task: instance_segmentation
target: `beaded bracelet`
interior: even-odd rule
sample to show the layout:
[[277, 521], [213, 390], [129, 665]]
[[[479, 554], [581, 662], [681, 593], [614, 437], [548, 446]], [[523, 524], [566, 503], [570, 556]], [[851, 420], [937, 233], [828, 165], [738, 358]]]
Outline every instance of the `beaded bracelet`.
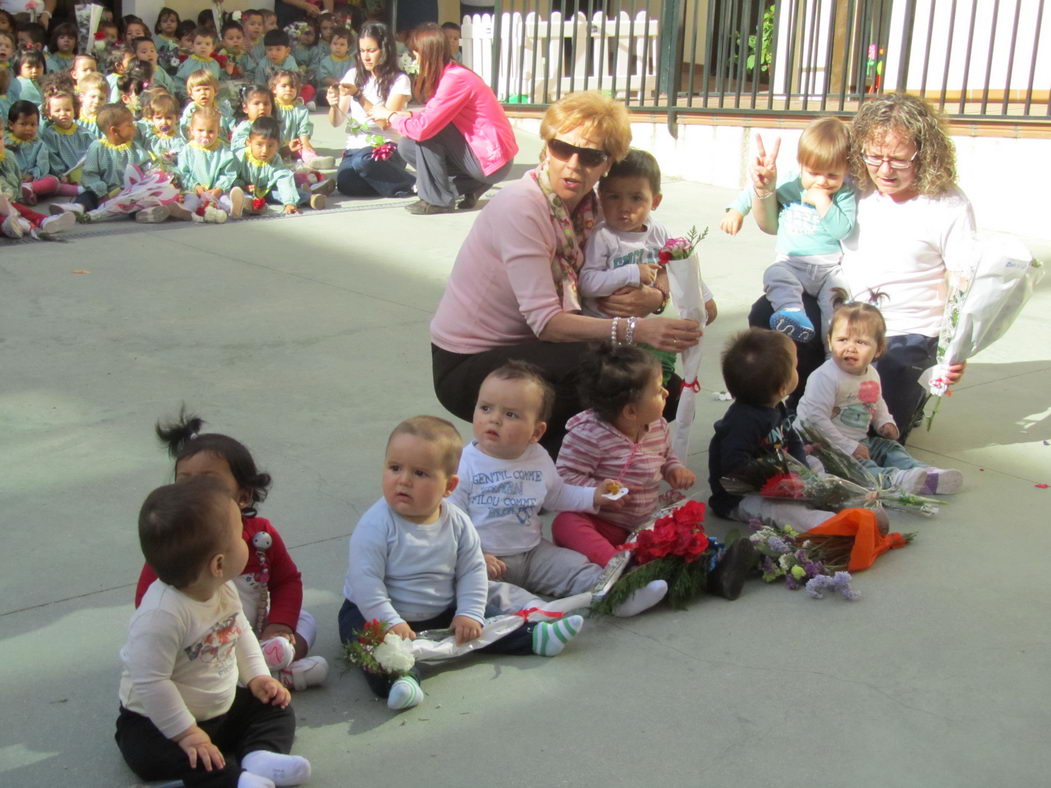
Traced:
[[614, 317], [611, 322], [611, 344], [615, 346], [619, 345], [618, 336], [618, 326], [621, 319], [620, 317]]
[[625, 343], [631, 345], [635, 345], [635, 332], [637, 320], [637, 317], [633, 316], [628, 318], [628, 324]]

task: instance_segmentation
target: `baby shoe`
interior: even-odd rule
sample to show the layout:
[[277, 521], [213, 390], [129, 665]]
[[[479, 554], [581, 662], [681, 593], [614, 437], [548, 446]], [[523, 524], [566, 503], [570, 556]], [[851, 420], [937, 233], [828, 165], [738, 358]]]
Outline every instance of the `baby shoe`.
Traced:
[[662, 579], [657, 579], [632, 593], [625, 601], [613, 609], [613, 615], [620, 617], [629, 617], [637, 615], [659, 603], [667, 595], [668, 587], [667, 582]]
[[245, 199], [243, 188], [235, 186], [229, 191], [229, 197], [231, 204], [230, 218], [235, 219], [241, 218]]
[[181, 221], [193, 221], [193, 214], [181, 202], [173, 201], [167, 205], [170, 217], [173, 219]]
[[84, 215], [85, 209], [83, 205], [79, 203], [71, 202], [53, 203], [49, 204], [49, 213], [52, 215], [60, 215], [63, 213], [68, 212], [78, 216]]
[[708, 575], [706, 585], [707, 592], [732, 601], [740, 596], [745, 579], [758, 565], [759, 557], [749, 538], [739, 538], [727, 548], [718, 564]]
[[336, 186], [335, 178], [324, 178], [314, 183], [310, 184], [309, 189], [312, 194], [330, 195], [334, 193]]
[[928, 467], [918, 467], [905, 470], [901, 469], [891, 469], [886, 472], [886, 478], [892, 486], [903, 492], [920, 494], [925, 491], [928, 473]]
[[927, 476], [922, 492], [929, 494], [952, 494], [959, 491], [963, 483], [963, 476], [961, 471], [954, 469], [943, 469], [931, 466], [926, 468]]
[[391, 686], [387, 700], [387, 705], [390, 710], [397, 711], [408, 709], [419, 705], [425, 696], [416, 679], [411, 676], [403, 676], [395, 681]]
[[24, 232], [19, 215], [10, 215], [5, 217], [0, 225], [0, 233], [6, 237], [16, 239], [23, 238]]
[[805, 343], [814, 337], [814, 326], [802, 309], [784, 309], [774, 312], [770, 319], [769, 324], [771, 329], [785, 334], [790, 338], [799, 343]]
[[327, 662], [322, 656], [309, 656], [293, 662], [285, 669], [280, 671], [278, 678], [287, 689], [300, 691], [312, 686], [317, 686], [324, 682], [327, 677], [329, 667]]
[[66, 231], [75, 226], [77, 220], [74, 214], [69, 212], [64, 212], [60, 215], [47, 217], [41, 223], [39, 229], [50, 235]]
[[282, 670], [289, 667], [295, 659], [295, 650], [293, 644], [285, 637], [273, 637], [259, 644], [260, 645], [267, 667], [272, 671]]
[[21, 195], [20, 202], [27, 205], [35, 205], [38, 201], [37, 197], [30, 183], [23, 182], [21, 185]]
[[161, 223], [168, 219], [170, 215], [169, 209], [163, 205], [159, 205], [139, 210], [135, 216], [135, 221], [142, 223]]
[[310, 198], [309, 204], [312, 209], [318, 210], [322, 210], [326, 208], [327, 202], [326, 198], [324, 194], [313, 194]]

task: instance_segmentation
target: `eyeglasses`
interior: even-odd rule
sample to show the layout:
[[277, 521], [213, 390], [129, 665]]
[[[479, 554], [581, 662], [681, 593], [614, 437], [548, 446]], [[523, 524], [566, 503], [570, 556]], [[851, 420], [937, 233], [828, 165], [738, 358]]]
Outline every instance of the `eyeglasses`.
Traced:
[[908, 160], [876, 156], [864, 153], [862, 155], [863, 161], [869, 166], [879, 168], [885, 161], [893, 170], [904, 170], [912, 167], [919, 151], [917, 150]]
[[584, 167], [591, 168], [602, 165], [610, 155], [603, 150], [575, 146], [558, 139], [552, 139], [547, 142], [548, 149], [554, 157], [561, 161], [569, 161], [575, 153]]

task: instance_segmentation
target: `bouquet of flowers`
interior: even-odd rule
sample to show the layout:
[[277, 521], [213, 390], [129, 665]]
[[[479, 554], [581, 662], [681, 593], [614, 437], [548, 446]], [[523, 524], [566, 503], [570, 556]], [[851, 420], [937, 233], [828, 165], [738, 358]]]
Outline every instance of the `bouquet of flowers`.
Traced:
[[386, 161], [397, 151], [397, 144], [388, 140], [380, 134], [370, 133], [369, 127], [348, 116], [346, 130], [348, 134], [363, 135], [365, 140], [372, 148], [371, 159], [378, 161]]
[[285, 31], [289, 36], [292, 47], [294, 47], [298, 45], [300, 37], [311, 28], [305, 21], [297, 21], [285, 26]]
[[137, 165], [129, 164], [125, 169], [123, 186], [97, 208], [85, 214], [89, 222], [98, 222], [121, 218], [143, 209], [168, 204], [178, 199], [179, 191], [173, 182], [171, 173], [151, 166], [145, 169]]
[[[695, 320], [703, 327], [707, 321], [699, 262], [695, 247], [707, 236], [708, 228], [699, 234], [693, 226], [684, 238], [673, 238], [668, 240], [658, 255], [659, 262], [668, 271], [671, 299], [678, 312], [680, 318]], [[688, 457], [689, 435], [695, 416], [695, 396], [700, 390], [698, 375], [703, 343], [703, 336], [702, 341], [682, 352], [682, 371], [683, 385], [672, 430], [671, 443], [673, 452], [680, 458]]]
[[415, 664], [415, 658], [411, 650], [412, 641], [407, 640], [392, 632], [379, 619], [372, 619], [366, 623], [362, 629], [355, 632], [355, 638], [344, 645], [344, 655], [347, 662], [369, 673], [386, 675], [395, 678], [408, 674]]
[[654, 580], [663, 579], [669, 583], [667, 599], [672, 608], [686, 608], [687, 602], [704, 591], [708, 573], [717, 563], [721, 546], [717, 540], [708, 536], [704, 528], [705, 504], [691, 500], [635, 532], [633, 540], [622, 546], [621, 551], [631, 551], [638, 568], [624, 574], [592, 607], [596, 612], [608, 614], [635, 592]]
[[406, 51], [399, 56], [398, 61], [398, 66], [400, 70], [411, 77], [419, 74], [419, 64], [412, 52]]
[[927, 370], [921, 378], [926, 384], [931, 395], [939, 398], [927, 422], [928, 431], [943, 397], [949, 394], [948, 369], [950, 365], [963, 362], [1001, 337], [1016, 319], [1044, 273], [1042, 264], [1036, 260], [1022, 242], [1016, 239], [990, 236], [982, 239], [980, 256], [970, 279], [951, 291], [943, 315], [935, 366]]

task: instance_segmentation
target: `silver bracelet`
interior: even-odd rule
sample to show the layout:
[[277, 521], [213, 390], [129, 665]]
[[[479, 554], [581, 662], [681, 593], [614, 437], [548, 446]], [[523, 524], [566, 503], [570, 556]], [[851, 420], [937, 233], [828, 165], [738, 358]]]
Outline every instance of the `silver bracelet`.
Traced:
[[611, 343], [614, 347], [619, 345], [618, 336], [618, 326], [621, 319], [620, 317], [614, 317], [611, 322]]
[[625, 343], [631, 345], [635, 345], [635, 330], [638, 317], [632, 316], [628, 318], [628, 324]]

